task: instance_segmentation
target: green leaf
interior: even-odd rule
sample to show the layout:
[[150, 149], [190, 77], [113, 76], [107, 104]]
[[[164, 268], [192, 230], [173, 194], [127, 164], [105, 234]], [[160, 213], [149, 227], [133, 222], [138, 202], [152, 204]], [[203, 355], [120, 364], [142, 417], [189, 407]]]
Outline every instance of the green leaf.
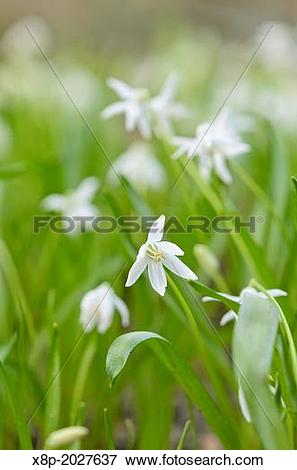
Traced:
[[112, 344], [107, 354], [106, 363], [106, 368], [111, 384], [113, 384], [115, 380], [123, 369], [129, 357], [135, 348], [144, 341], [153, 340], [158, 340], [153, 342], [152, 348], [154, 352], [161, 360], [180, 384], [183, 388], [185, 392], [193, 402], [201, 411], [209, 425], [216, 434], [226, 448], [238, 448], [239, 444], [237, 434], [237, 432], [210, 395], [205, 387], [201, 382], [196, 372], [195, 373], [184, 359], [179, 356], [168, 341], [163, 337], [153, 332], [143, 331], [138, 331], [125, 334], [117, 338]]
[[189, 429], [191, 425], [191, 421], [189, 420], [187, 420], [185, 424], [182, 432], [177, 446], [177, 450], [182, 450], [183, 448], [184, 442]]
[[24, 291], [22, 287], [21, 282], [18, 271], [15, 264], [10, 252], [3, 239], [0, 239], [0, 268], [3, 272], [5, 278], [10, 289], [11, 295], [15, 303], [17, 310], [19, 314], [20, 322], [24, 320], [27, 326], [31, 339], [35, 336], [35, 330], [32, 312], [31, 311]]
[[53, 329], [52, 340], [49, 358], [49, 362], [48, 383], [47, 389], [48, 391], [46, 396], [44, 429], [45, 435], [48, 435], [56, 429], [57, 429], [59, 425], [61, 402], [61, 395], [60, 372], [60, 359], [58, 337], [58, 330], [56, 324], [54, 324]]
[[9, 375], [3, 363], [0, 360], [0, 375], [1, 381], [4, 385], [7, 393], [11, 408], [14, 417], [19, 438], [20, 444], [21, 449], [26, 450], [32, 449], [32, 443], [30, 434], [28, 426], [26, 422], [22, 405], [18, 400], [18, 395], [16, 387], [13, 380]]
[[150, 339], [157, 339], [167, 341], [166, 339], [156, 333], [143, 331], [139, 331], [137, 332], [133, 332], [122, 335], [115, 339], [108, 351], [106, 361], [106, 369], [108, 376], [110, 380], [110, 384], [113, 385], [116, 379], [123, 369], [130, 355], [138, 344]]
[[13, 348], [16, 342], [17, 336], [16, 332], [15, 334], [12, 335], [8, 340], [1, 344], [0, 349], [0, 361], [4, 363], [6, 359], [9, 355]]
[[107, 448], [110, 450], [115, 450], [116, 448], [114, 443], [112, 430], [111, 425], [108, 414], [108, 411], [105, 407], [104, 412], [104, 423], [107, 440], [107, 444], [108, 444]]
[[233, 337], [233, 355], [234, 365], [244, 393], [255, 428], [266, 449], [287, 449], [291, 447], [288, 435], [280, 416], [273, 396], [268, 387], [268, 380], [279, 323], [279, 314], [275, 305], [269, 300], [254, 293], [246, 292], [243, 296], [242, 303], [240, 307], [238, 320], [235, 325]]
[[28, 170], [28, 166], [26, 162], [22, 161], [17, 161], [19, 162], [14, 162], [4, 163], [0, 164], [0, 178], [4, 179], [7, 178], [12, 178], [21, 175], [27, 171]]

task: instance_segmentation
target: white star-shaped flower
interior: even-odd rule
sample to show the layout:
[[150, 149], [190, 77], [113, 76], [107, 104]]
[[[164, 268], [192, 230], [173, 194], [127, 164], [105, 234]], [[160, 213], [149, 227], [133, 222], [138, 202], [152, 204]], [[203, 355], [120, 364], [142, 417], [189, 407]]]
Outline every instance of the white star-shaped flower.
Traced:
[[240, 140], [235, 128], [230, 123], [230, 117], [229, 112], [225, 110], [213, 124], [204, 123], [196, 127], [196, 133], [194, 138], [184, 137], [173, 137], [173, 144], [179, 147], [176, 152], [171, 157], [178, 158], [185, 154], [189, 158], [198, 157], [201, 173], [204, 178], [209, 179], [212, 169], [224, 183], [229, 184], [233, 181], [226, 162], [227, 160], [245, 153], [249, 150], [250, 146]]
[[196, 274], [181, 261], [178, 257], [184, 255], [184, 252], [174, 243], [166, 241], [162, 241], [165, 221], [165, 216], [161, 215], [152, 225], [146, 242], [140, 248], [136, 260], [130, 269], [126, 283], [126, 287], [133, 285], [138, 279], [145, 269], [148, 268], [148, 273], [150, 282], [154, 290], [163, 296], [167, 286], [167, 280], [164, 266], [175, 274], [187, 280], [197, 280]]
[[[60, 212], [63, 216], [70, 217], [81, 216], [88, 217], [96, 217], [99, 213], [97, 208], [91, 201], [99, 187], [99, 182], [97, 178], [93, 177], [89, 177], [84, 179], [75, 190], [69, 191], [63, 194], [52, 194], [44, 198], [41, 205], [47, 210], [56, 212]], [[86, 225], [87, 229], [89, 226], [87, 223]]]
[[151, 137], [151, 129], [148, 102], [149, 93], [147, 89], [141, 88], [134, 88], [122, 81], [111, 77], [107, 82], [110, 88], [118, 95], [121, 100], [108, 106], [102, 111], [101, 115], [105, 120], [120, 114], [124, 114], [125, 118], [125, 127], [127, 132], [131, 132], [138, 129], [143, 138], [147, 139]]
[[[113, 166], [117, 174], [121, 175], [128, 179], [134, 186], [141, 188], [148, 188], [157, 189], [165, 182], [165, 176], [163, 168], [158, 159], [153, 154], [148, 144], [143, 142], [135, 142], [113, 162]], [[116, 175], [112, 168], [109, 172], [109, 176], [112, 182], [119, 183], [119, 179]]]
[[122, 326], [127, 328], [129, 325], [129, 312], [127, 307], [123, 300], [115, 294], [109, 283], [105, 282], [101, 284], [101, 285], [85, 294], [81, 302], [80, 311], [80, 322], [87, 333], [96, 328], [100, 334], [104, 334], [111, 325], [116, 311], [120, 314]]
[[186, 107], [181, 103], [175, 101], [175, 97], [179, 80], [177, 74], [171, 74], [165, 82], [159, 94], [151, 99], [149, 103], [155, 125], [155, 130], [158, 135], [163, 136], [167, 136], [172, 134], [172, 130], [171, 121], [185, 118], [189, 116], [189, 113]]
[[[220, 295], [241, 305], [243, 300], [243, 295], [248, 292], [255, 294], [262, 298], [266, 298], [265, 294], [256, 290], [255, 288], [251, 287], [246, 287], [241, 291], [239, 296], [234, 296], [229, 294], [218, 292]], [[224, 314], [220, 322], [220, 325], [223, 326], [229, 322], [237, 319], [237, 315], [232, 309]], [[275, 298], [285, 296], [287, 296], [287, 292], [283, 290], [274, 288], [272, 289], [268, 289], [267, 291], [271, 296]], [[218, 299], [211, 297], [206, 296], [202, 298], [202, 302], [221, 302]]]

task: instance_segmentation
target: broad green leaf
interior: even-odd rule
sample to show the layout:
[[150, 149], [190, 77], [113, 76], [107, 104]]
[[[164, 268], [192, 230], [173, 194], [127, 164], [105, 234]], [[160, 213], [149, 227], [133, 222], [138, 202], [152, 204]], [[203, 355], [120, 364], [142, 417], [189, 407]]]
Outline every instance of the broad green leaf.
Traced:
[[106, 363], [106, 368], [111, 384], [113, 384], [115, 380], [123, 369], [129, 357], [136, 347], [144, 341], [153, 340], [152, 350], [153, 350], [180, 384], [190, 399], [201, 411], [209, 425], [216, 434], [226, 448], [238, 448], [239, 444], [236, 430], [224, 415], [222, 410], [219, 408], [202, 383], [197, 375], [183, 358], [179, 356], [168, 341], [163, 337], [155, 333], [146, 331], [139, 331], [125, 334], [117, 338], [112, 344], [107, 354]]
[[286, 449], [291, 447], [285, 427], [282, 421], [272, 394], [268, 387], [268, 377], [270, 370], [279, 321], [279, 314], [275, 305], [269, 300], [254, 293], [247, 293], [243, 294], [243, 299], [240, 307], [238, 320], [235, 325], [233, 339], [233, 358], [235, 370], [242, 387], [255, 428], [266, 449]]

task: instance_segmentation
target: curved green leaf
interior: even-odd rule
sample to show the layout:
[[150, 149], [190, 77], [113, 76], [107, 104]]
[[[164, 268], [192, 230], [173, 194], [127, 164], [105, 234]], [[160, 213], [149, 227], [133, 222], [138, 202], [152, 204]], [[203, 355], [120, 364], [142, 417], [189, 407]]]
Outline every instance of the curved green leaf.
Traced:
[[156, 333], [143, 331], [138, 331], [125, 334], [119, 337], [113, 342], [108, 351], [106, 361], [106, 370], [112, 386], [114, 382], [123, 369], [130, 355], [136, 347], [136, 346], [144, 341], [151, 339], [159, 339], [164, 341], [168, 341], [166, 339]]
[[113, 342], [107, 354], [106, 363], [106, 367], [107, 373], [112, 384], [123, 369], [129, 357], [135, 348], [141, 343], [152, 339], [157, 341], [152, 342], [152, 348], [153, 350], [180, 384], [190, 399], [201, 411], [209, 425], [216, 434], [226, 448], [239, 448], [238, 435], [237, 431], [219, 408], [197, 375], [183, 358], [179, 356], [170, 343], [163, 337], [155, 333], [146, 331], [137, 331], [122, 335]]

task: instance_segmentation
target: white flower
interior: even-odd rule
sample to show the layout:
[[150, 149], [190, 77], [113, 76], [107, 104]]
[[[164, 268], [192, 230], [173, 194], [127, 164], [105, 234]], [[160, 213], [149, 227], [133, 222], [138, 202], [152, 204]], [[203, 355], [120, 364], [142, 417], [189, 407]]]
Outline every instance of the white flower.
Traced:
[[[88, 177], [83, 180], [75, 190], [69, 191], [64, 194], [52, 194], [44, 198], [41, 205], [47, 210], [63, 213], [63, 216], [70, 217], [80, 216], [89, 217], [95, 217], [99, 214], [97, 207], [91, 203], [91, 200], [95, 194], [99, 187], [99, 181], [94, 177]], [[90, 227], [86, 222], [86, 228]]]
[[[255, 288], [251, 287], [246, 287], [241, 291], [239, 296], [234, 296], [229, 294], [218, 292], [220, 295], [241, 305], [243, 300], [243, 295], [247, 292], [255, 294], [262, 298], [267, 298], [263, 292], [258, 292]], [[232, 310], [231, 310], [224, 314], [220, 322], [220, 325], [223, 326], [229, 322], [237, 319], [237, 314]], [[273, 297], [278, 297], [287, 296], [287, 292], [283, 290], [273, 288], [275, 289], [268, 289], [267, 292]], [[202, 302], [210, 302], [214, 301], [217, 302], [221, 302], [218, 299], [211, 297], [206, 296], [202, 298]]]
[[145, 88], [134, 88], [124, 82], [111, 77], [107, 83], [112, 90], [119, 96], [121, 100], [105, 108], [101, 114], [104, 119], [108, 119], [116, 115], [124, 114], [125, 118], [125, 127], [127, 132], [138, 130], [143, 138], [147, 139], [151, 138], [153, 129], [159, 135], [167, 135], [171, 134], [171, 120], [187, 117], [188, 113], [186, 107], [174, 100], [178, 81], [176, 75], [171, 75], [166, 81], [159, 94], [150, 99], [149, 91]]
[[[122, 154], [113, 162], [113, 166], [117, 174], [121, 175], [128, 179], [131, 183], [137, 187], [144, 188], [150, 188], [157, 189], [164, 183], [165, 179], [164, 171], [161, 165], [157, 159], [152, 153], [149, 146], [145, 143], [141, 142], [135, 142]], [[120, 182], [112, 168], [110, 169], [109, 176], [112, 182], [117, 183]]]
[[171, 120], [188, 117], [189, 113], [186, 107], [182, 104], [174, 100], [176, 93], [179, 80], [176, 74], [171, 74], [166, 81], [159, 94], [151, 99], [149, 103], [156, 128], [155, 129], [156, 133], [161, 136], [163, 135], [167, 136], [172, 134]]
[[125, 286], [128, 287], [135, 283], [146, 268], [148, 267], [149, 280], [154, 290], [158, 292], [162, 297], [165, 293], [167, 282], [164, 266], [177, 275], [188, 280], [197, 280], [196, 274], [183, 263], [178, 257], [185, 254], [176, 244], [166, 241], [162, 241], [165, 221], [165, 216], [161, 215], [152, 225], [146, 242], [140, 248], [136, 260], [130, 269]]
[[125, 118], [125, 127], [127, 132], [131, 132], [138, 129], [143, 138], [151, 138], [151, 130], [149, 113], [147, 101], [148, 101], [149, 93], [147, 89], [139, 88], [133, 88], [124, 82], [111, 77], [107, 83], [112, 90], [118, 95], [121, 100], [106, 107], [101, 114], [104, 119], [108, 119], [116, 115], [124, 114]]
[[121, 318], [122, 326], [127, 328], [129, 325], [129, 312], [127, 307], [123, 300], [116, 295], [109, 283], [105, 282], [101, 284], [101, 285], [85, 294], [81, 302], [80, 322], [86, 332], [89, 332], [96, 327], [99, 333], [104, 334], [111, 325], [114, 317], [115, 309], [119, 312]]
[[13, 23], [6, 31], [1, 40], [1, 47], [10, 58], [16, 58], [17, 60], [21, 60], [31, 58], [37, 54], [40, 56], [40, 52], [36, 44], [29, 31], [31, 31], [43, 51], [47, 51], [49, 48], [52, 41], [52, 37], [51, 32], [47, 24], [43, 18], [36, 16], [26, 16]]
[[210, 123], [204, 123], [196, 127], [196, 134], [194, 138], [184, 137], [173, 137], [173, 144], [179, 146], [178, 150], [173, 154], [172, 158], [178, 158], [185, 154], [190, 158], [199, 157], [199, 162], [201, 173], [204, 178], [209, 179], [212, 169], [224, 183], [229, 184], [233, 180], [226, 163], [226, 160], [240, 155], [247, 152], [251, 146], [242, 142], [237, 134], [235, 127], [231, 125], [229, 112], [226, 109], [210, 127]]

